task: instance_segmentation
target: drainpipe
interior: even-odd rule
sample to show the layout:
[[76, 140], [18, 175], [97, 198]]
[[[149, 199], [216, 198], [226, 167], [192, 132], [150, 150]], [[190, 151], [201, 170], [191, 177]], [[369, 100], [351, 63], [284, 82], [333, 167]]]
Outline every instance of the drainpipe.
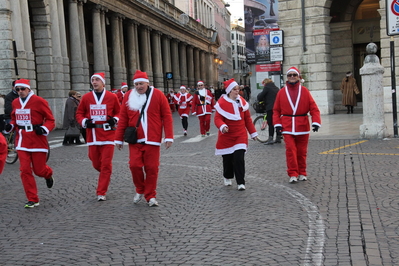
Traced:
[[307, 51], [306, 42], [306, 36], [305, 32], [306, 34], [305, 27], [305, 0], [301, 0], [302, 16], [302, 41], [303, 51], [305, 52]]

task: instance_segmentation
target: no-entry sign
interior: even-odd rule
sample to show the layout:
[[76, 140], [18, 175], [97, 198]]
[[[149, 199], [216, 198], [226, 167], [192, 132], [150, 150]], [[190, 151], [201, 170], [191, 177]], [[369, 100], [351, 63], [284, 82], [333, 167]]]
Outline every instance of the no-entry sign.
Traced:
[[386, 6], [387, 30], [387, 35], [391, 36], [394, 35], [398, 35], [399, 33], [399, 0], [386, 0]]

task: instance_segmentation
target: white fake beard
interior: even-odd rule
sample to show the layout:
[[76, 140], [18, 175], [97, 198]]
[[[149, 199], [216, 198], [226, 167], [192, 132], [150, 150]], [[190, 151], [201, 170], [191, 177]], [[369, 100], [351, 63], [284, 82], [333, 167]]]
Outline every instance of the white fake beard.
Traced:
[[146, 94], [140, 94], [134, 89], [130, 94], [127, 103], [129, 109], [132, 110], [136, 111], [137, 110], [141, 110], [141, 109], [144, 104], [146, 100]]

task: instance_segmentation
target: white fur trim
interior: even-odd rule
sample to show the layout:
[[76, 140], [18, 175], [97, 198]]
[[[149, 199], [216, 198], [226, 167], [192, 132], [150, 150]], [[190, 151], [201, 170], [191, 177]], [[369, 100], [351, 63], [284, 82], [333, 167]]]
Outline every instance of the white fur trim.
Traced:
[[238, 83], [234, 81], [231, 83], [230, 84], [226, 89], [226, 94], [229, 94], [234, 87], [238, 85]]
[[96, 77], [100, 79], [103, 83], [105, 86], [106, 83], [103, 77], [99, 75], [95, 74], [93, 76], [92, 74], [91, 80], [92, 82], [93, 77]]
[[134, 83], [141, 82], [148, 82], [149, 84], [149, 80], [144, 78], [136, 78], [138, 79], [134, 79]]
[[19, 87], [17, 86], [22, 87], [24, 87], [30, 89], [32, 88], [28, 85], [24, 83], [15, 83], [14, 87]]

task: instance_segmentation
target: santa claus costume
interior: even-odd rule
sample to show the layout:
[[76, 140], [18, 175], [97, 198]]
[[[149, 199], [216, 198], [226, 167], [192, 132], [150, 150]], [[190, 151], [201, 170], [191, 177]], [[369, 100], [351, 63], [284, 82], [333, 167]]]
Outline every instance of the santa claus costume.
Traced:
[[214, 98], [211, 92], [204, 87], [204, 81], [200, 81], [196, 84], [198, 85], [198, 89], [193, 97], [192, 104], [192, 115], [196, 115], [199, 119], [200, 127], [200, 133], [204, 138], [205, 134], [209, 136], [210, 132], [209, 133], [210, 127], [211, 115], [214, 110], [215, 112], [214, 105]]
[[55, 128], [55, 120], [47, 101], [40, 97], [35, 95], [30, 89], [30, 81], [25, 79], [20, 79], [15, 82], [15, 87], [20, 97], [13, 101], [12, 105], [11, 122], [11, 128], [5, 129], [9, 132], [15, 129], [16, 133], [15, 143], [18, 156], [20, 160], [20, 172], [21, 178], [28, 201], [25, 205], [26, 208], [32, 208], [39, 205], [39, 198], [36, 183], [32, 171], [36, 175], [46, 179], [47, 188], [52, 188], [54, 181], [53, 176], [53, 170], [46, 164], [49, 145], [48, 146], [47, 135]]
[[170, 107], [170, 110], [173, 112], [177, 111], [176, 110], [176, 106], [174, 102], [174, 98], [175, 94], [173, 90], [170, 90], [170, 91], [166, 96], [167, 99]]
[[123, 82], [121, 84], [121, 88], [116, 94], [120, 103], [121, 105], [122, 103], [124, 96], [128, 89], [128, 87], [127, 83]]
[[120, 118], [116, 132], [115, 143], [121, 148], [123, 144], [125, 131], [129, 127], [136, 127], [143, 107], [144, 107], [139, 126], [137, 129], [137, 143], [133, 144], [129, 144], [129, 165], [136, 191], [133, 202], [138, 203], [144, 197], [150, 206], [157, 206], [156, 195], [157, 182], [160, 162], [160, 147], [164, 130], [164, 137], [165, 145], [170, 145], [173, 141], [173, 121], [171, 112], [168, 102], [163, 93], [159, 90], [149, 86], [149, 81], [147, 73], [137, 70], [134, 76], [134, 80], [135, 88], [127, 92], [121, 106]]
[[106, 200], [106, 194], [110, 182], [112, 171], [112, 161], [114, 150], [115, 125], [119, 118], [120, 105], [117, 96], [105, 89], [105, 73], [96, 73], [90, 78], [94, 88], [93, 91], [84, 95], [81, 100], [76, 113], [76, 118], [79, 124], [86, 129], [86, 140], [88, 147], [88, 154], [93, 166], [99, 173], [97, 192], [97, 198], [100, 202]]
[[7, 142], [3, 134], [0, 134], [0, 175], [3, 172], [5, 164], [6, 164], [6, 160], [8, 152], [8, 147]]
[[276, 97], [273, 110], [273, 121], [276, 131], [281, 131], [284, 136], [284, 140], [286, 149], [286, 156], [287, 172], [290, 179], [290, 183], [307, 180], [306, 163], [307, 151], [310, 128], [308, 113], [310, 113], [312, 121], [312, 126], [314, 131], [318, 131], [318, 129], [321, 125], [320, 111], [309, 90], [300, 84], [301, 76], [299, 70], [294, 67], [290, 67], [287, 72], [287, 79], [286, 86], [279, 91]]
[[191, 94], [187, 93], [187, 89], [183, 84], [180, 88], [181, 92], [176, 94], [174, 97], [174, 100], [175, 104], [179, 106], [178, 111], [179, 114], [182, 121], [183, 133], [185, 137], [187, 134], [188, 122], [188, 118], [190, 110], [191, 100], [192, 102], [193, 97]]
[[214, 119], [214, 123], [219, 130], [216, 145], [215, 155], [222, 155], [223, 159], [223, 167], [224, 183], [228, 186], [232, 184], [231, 181], [235, 176], [239, 190], [245, 190], [245, 162], [244, 158], [248, 145], [248, 133], [250, 134], [251, 138], [256, 139], [258, 133], [257, 133], [252, 121], [249, 109], [249, 105], [244, 98], [239, 95], [239, 85], [232, 79], [224, 82], [226, 93], [221, 96], [215, 106], [216, 111]]

